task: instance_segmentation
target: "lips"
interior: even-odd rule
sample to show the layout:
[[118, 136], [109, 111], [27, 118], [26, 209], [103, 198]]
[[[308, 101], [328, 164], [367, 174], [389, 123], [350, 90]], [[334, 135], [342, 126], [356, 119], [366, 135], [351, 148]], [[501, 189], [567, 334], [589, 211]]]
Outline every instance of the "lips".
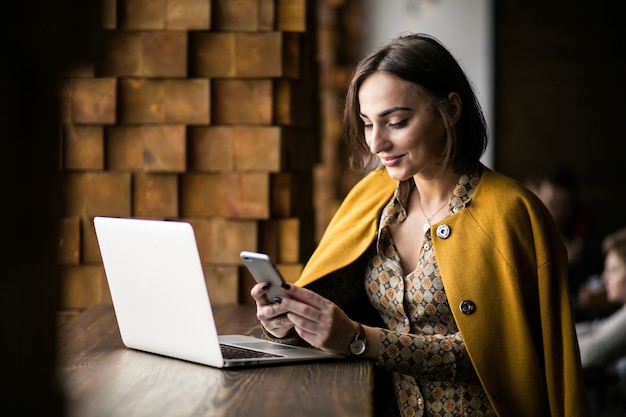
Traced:
[[398, 164], [403, 156], [404, 155], [399, 155], [397, 156], [379, 156], [379, 158], [383, 166], [388, 167], [392, 167]]

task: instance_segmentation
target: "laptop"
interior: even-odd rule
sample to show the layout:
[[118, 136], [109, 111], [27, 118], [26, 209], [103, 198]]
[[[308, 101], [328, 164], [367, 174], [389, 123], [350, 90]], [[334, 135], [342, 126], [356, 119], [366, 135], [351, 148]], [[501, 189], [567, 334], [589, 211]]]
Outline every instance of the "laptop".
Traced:
[[[280, 344], [245, 335], [218, 335], [193, 228], [188, 222], [102, 217], [95, 217], [94, 225], [122, 341], [126, 347], [219, 368], [293, 362], [337, 358], [341, 356], [310, 348]], [[241, 352], [236, 355], [229, 351]]]

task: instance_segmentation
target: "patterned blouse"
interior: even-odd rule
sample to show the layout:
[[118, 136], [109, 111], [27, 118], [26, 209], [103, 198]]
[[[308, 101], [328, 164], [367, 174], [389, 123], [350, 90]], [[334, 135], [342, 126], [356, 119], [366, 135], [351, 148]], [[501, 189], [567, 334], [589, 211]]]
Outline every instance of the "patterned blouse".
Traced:
[[[382, 212], [376, 248], [368, 260], [365, 283], [367, 296], [382, 318], [387, 327], [380, 330], [380, 356], [378, 362], [381, 367], [391, 372], [398, 406], [402, 416], [496, 416], [476, 374], [450, 309], [433, 248], [431, 232], [426, 231], [415, 270], [405, 276], [388, 226], [404, 221], [406, 214], [405, 210], [410, 192], [416, 187], [412, 179], [399, 183], [393, 196]], [[461, 211], [469, 202], [480, 179], [480, 170], [461, 176], [448, 205], [448, 215]]]

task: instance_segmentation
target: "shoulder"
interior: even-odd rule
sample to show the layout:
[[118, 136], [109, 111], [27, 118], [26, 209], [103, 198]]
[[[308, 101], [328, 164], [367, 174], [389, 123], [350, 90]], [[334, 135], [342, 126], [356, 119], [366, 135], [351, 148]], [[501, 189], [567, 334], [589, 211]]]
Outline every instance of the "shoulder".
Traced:
[[514, 240], [520, 243], [524, 242], [528, 245], [533, 244], [541, 246], [545, 249], [552, 248], [561, 250], [562, 242], [560, 233], [550, 212], [536, 195], [519, 181], [490, 169], [485, 168], [471, 202], [466, 209], [474, 222], [488, 237], [505, 245], [506, 240]]
[[376, 222], [379, 212], [391, 197], [396, 189], [397, 182], [389, 177], [385, 169], [375, 169], [362, 178], [350, 191], [345, 198], [337, 211], [327, 229], [327, 233], [334, 231], [340, 230], [346, 226], [351, 227], [358, 224]]
[[604, 319], [604, 324], [610, 329], [612, 333], [615, 332], [623, 335], [626, 330], [626, 303], [611, 315]]
[[495, 199], [506, 203], [512, 201], [526, 201], [533, 204], [541, 202], [536, 195], [519, 181], [501, 173], [485, 167], [477, 190], [485, 189], [483, 198], [490, 199]]
[[398, 181], [391, 179], [384, 168], [376, 168], [370, 172], [357, 182], [347, 195], [346, 200], [358, 198], [376, 198], [381, 194], [383, 195], [393, 193]]
[[321, 277], [345, 267], [359, 258], [367, 249], [376, 237], [379, 213], [395, 191], [397, 181], [390, 178], [384, 169], [376, 169], [368, 174], [355, 185], [343, 201], [327, 227], [316, 249], [304, 269], [296, 285], [307, 285]]
[[552, 222], [552, 217], [546, 207], [536, 195], [519, 181], [503, 174], [484, 167], [483, 174], [475, 192], [473, 200], [471, 205], [473, 210], [477, 210], [486, 216], [490, 213], [483, 213], [483, 211], [492, 213], [497, 218], [506, 221], [521, 221], [520, 217], [529, 220], [543, 222], [545, 221]]

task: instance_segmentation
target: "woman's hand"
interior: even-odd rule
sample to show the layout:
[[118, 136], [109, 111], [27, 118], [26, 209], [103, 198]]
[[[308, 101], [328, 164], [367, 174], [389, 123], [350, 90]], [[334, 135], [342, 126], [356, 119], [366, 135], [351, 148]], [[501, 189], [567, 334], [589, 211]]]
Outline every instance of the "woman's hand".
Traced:
[[257, 318], [265, 329], [274, 336], [280, 338], [287, 336], [294, 326], [287, 316], [287, 309], [277, 302], [271, 303], [266, 296], [267, 291], [269, 288], [269, 283], [257, 283], [251, 290], [251, 295], [256, 302], [257, 312]]
[[294, 327], [299, 336], [311, 345], [326, 351], [339, 354], [346, 354], [350, 343], [354, 338], [357, 332], [356, 323], [347, 316], [337, 305], [316, 293], [308, 289], [295, 286], [284, 285], [283, 289], [291, 298], [283, 298], [276, 310], [282, 313], [287, 311], [286, 318]]

